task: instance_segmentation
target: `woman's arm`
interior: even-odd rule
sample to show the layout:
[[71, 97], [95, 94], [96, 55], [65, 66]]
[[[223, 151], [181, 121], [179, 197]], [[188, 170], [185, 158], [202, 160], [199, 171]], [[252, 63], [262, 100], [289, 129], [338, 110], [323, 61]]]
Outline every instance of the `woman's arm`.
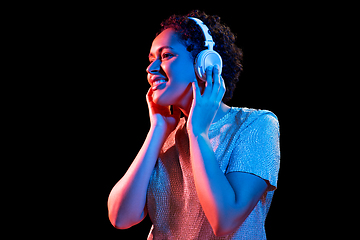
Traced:
[[173, 114], [169, 113], [171, 109], [157, 105], [152, 101], [152, 92], [150, 88], [147, 94], [147, 100], [151, 125], [150, 130], [142, 147], [126, 173], [113, 188], [108, 199], [108, 209], [110, 221], [114, 227], [122, 229], [128, 228], [138, 223], [143, 220], [147, 213], [145, 209], [147, 189], [151, 175], [153, 170], [162, 146], [169, 134], [176, 127], [180, 117], [180, 109], [173, 107]]
[[226, 177], [222, 172], [216, 160], [215, 155], [211, 147], [208, 136], [204, 134], [196, 135], [190, 133], [190, 149], [191, 159], [196, 189], [200, 202], [209, 222], [213, 229], [215, 235], [220, 236], [226, 235], [231, 233], [237, 229], [251, 212], [267, 188], [267, 183], [261, 178], [251, 174], [239, 172], [229, 173]]
[[187, 129], [189, 137], [191, 162], [193, 171], [195, 185], [199, 200], [210, 224], [216, 236], [226, 235], [237, 229], [256, 205], [260, 198], [266, 190], [268, 184], [262, 179], [253, 175], [239, 172], [229, 173], [226, 177], [219, 167], [208, 137], [209, 128], [221, 104], [222, 98], [225, 92], [224, 80], [220, 77], [217, 65], [214, 69], [208, 68], [206, 71], [207, 80], [205, 89], [202, 96], [197, 81], [193, 81], [193, 95], [194, 97], [187, 124]]
[[151, 128], [142, 147], [130, 167], [123, 177], [119, 180], [110, 193], [108, 200], [108, 209], [110, 221], [114, 227], [122, 229], [128, 228], [142, 221], [146, 214], [145, 208], [146, 200], [146, 193], [150, 178], [162, 145], [162, 133], [154, 128]]

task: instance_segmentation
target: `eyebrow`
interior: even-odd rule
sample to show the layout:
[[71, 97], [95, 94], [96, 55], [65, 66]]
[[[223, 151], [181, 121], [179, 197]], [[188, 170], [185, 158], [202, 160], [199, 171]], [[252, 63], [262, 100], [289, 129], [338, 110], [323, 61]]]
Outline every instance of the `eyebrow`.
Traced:
[[[172, 47], [168, 46], [164, 46], [160, 47], [157, 51], [158, 52], [162, 52], [164, 48], [165, 49], [174, 49]], [[154, 54], [150, 53], [149, 54], [148, 58], [149, 56], [149, 58], [154, 56]]]

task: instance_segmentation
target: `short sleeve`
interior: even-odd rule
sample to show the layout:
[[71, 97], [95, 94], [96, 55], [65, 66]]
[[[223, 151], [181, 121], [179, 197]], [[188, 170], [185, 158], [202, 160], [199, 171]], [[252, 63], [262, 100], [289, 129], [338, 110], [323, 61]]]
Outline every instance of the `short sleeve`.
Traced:
[[226, 174], [233, 172], [244, 172], [253, 174], [265, 180], [268, 185], [268, 191], [272, 191], [276, 189], [280, 164], [279, 127], [278, 121], [275, 115], [267, 111], [264, 113], [260, 114], [254, 118], [250, 119], [250, 123], [245, 124], [244, 128], [239, 130], [241, 131], [238, 136], [235, 147], [231, 155], [227, 169]]

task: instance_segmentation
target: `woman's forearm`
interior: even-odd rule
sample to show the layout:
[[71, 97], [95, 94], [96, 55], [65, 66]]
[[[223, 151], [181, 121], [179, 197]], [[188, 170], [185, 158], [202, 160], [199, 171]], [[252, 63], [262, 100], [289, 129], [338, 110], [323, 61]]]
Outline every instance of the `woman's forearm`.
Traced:
[[164, 141], [165, 141], [163, 131], [153, 128], [151, 128], [142, 147], [126, 173], [113, 188], [109, 196], [108, 201], [109, 218], [113, 226], [120, 228], [128, 228], [136, 224], [144, 218], [146, 214], [145, 209], [147, 189], [152, 172], [158, 157], [159, 153]]
[[191, 161], [192, 165], [196, 190], [203, 209], [215, 233], [221, 231], [221, 226], [227, 211], [235, 202], [235, 193], [227, 179], [219, 167], [210, 143], [210, 141], [206, 134], [201, 134], [197, 136], [190, 133], [189, 132]]

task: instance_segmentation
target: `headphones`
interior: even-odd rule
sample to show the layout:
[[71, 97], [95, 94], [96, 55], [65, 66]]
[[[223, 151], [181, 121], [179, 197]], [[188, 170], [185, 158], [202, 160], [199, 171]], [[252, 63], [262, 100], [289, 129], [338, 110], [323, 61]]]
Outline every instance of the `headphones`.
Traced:
[[215, 51], [214, 52], [213, 48], [215, 44], [208, 28], [202, 21], [196, 18], [190, 17], [188, 18], [196, 22], [198, 26], [202, 29], [203, 34], [205, 38], [204, 45], [206, 47], [209, 49], [201, 51], [196, 57], [194, 67], [196, 75], [203, 81], [206, 81], [206, 75], [205, 71], [208, 66], [220, 65], [219, 66], [219, 71], [221, 75], [222, 69], [222, 59], [220, 55]]

